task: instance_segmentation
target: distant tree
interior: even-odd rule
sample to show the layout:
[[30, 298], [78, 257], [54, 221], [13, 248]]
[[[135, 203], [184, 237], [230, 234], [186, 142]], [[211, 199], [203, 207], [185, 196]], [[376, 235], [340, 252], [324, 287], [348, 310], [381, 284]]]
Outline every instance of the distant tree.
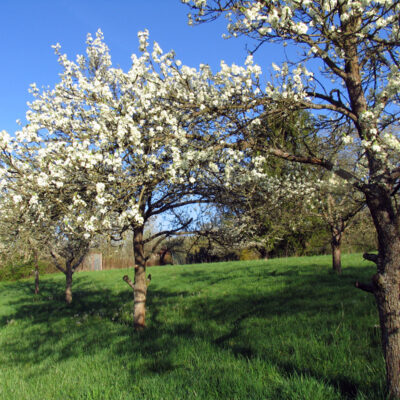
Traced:
[[[218, 248], [237, 249], [253, 248], [257, 250], [264, 259], [271, 252], [280, 252], [284, 247], [286, 255], [303, 254], [306, 250], [308, 240], [315, 230], [321, 227], [320, 218], [327, 215], [321, 211], [321, 204], [326, 202], [327, 193], [333, 193], [334, 188], [332, 184], [328, 184], [328, 180], [322, 177], [320, 171], [301, 164], [294, 165], [286, 160], [270, 156], [261, 164], [265, 173], [257, 179], [253, 177], [239, 177], [228, 186], [223, 182], [218, 181], [210, 183], [209, 187], [215, 185], [211, 191], [217, 211], [212, 221], [203, 225], [204, 234], [216, 244]], [[247, 157], [242, 161], [243, 165], [254, 157], [253, 164], [265, 151], [266, 147], [273, 146], [280, 149], [284, 146], [294, 152], [311, 151], [317, 147], [319, 142], [327, 158], [332, 159], [341, 155], [342, 149], [339, 143], [320, 142], [314, 125], [316, 121], [303, 111], [294, 111], [282, 121], [276, 120], [266, 115], [261, 116], [260, 124], [251, 125], [251, 137], [238, 143], [239, 148], [247, 150]], [[245, 123], [241, 129], [246, 129]], [[248, 165], [247, 170], [252, 168]]]
[[50, 248], [50, 253], [56, 267], [60, 271], [66, 276], [65, 300], [68, 304], [72, 302], [72, 287], [73, 275], [81, 264], [85, 256], [88, 254], [90, 246], [90, 242], [82, 236], [65, 234], [60, 237], [58, 237], [56, 243]]
[[354, 222], [354, 218], [362, 209], [366, 207], [365, 201], [358, 191], [355, 191], [353, 187], [346, 182], [332, 174], [327, 174], [332, 176], [322, 185], [319, 194], [319, 207], [315, 207], [312, 213], [320, 217], [326, 223], [331, 234], [331, 238], [330, 242], [332, 254], [332, 268], [337, 274], [342, 274], [341, 257], [341, 246], [344, 234]]
[[372, 220], [370, 214], [369, 209], [366, 207], [362, 210], [354, 217], [352, 222], [343, 239], [343, 247], [345, 251], [358, 252], [370, 252], [375, 251], [378, 247], [377, 237]]
[[6, 192], [0, 195], [1, 210], [0, 213], [0, 239], [1, 247], [0, 254], [3, 263], [17, 263], [22, 260], [26, 262], [33, 261], [34, 271], [34, 291], [36, 295], [40, 292], [39, 281], [39, 257], [45, 253], [43, 245], [44, 241], [38, 239], [40, 232], [34, 230], [31, 224], [25, 224], [24, 215], [20, 212], [20, 208], [15, 206], [13, 202], [6, 204], [3, 196], [8, 196]]
[[[275, 171], [273, 176], [269, 166], [267, 179], [242, 178], [231, 184], [228, 188], [221, 185], [218, 192], [214, 187], [214, 217], [199, 229], [199, 233], [208, 238], [214, 243], [215, 251], [223, 252], [225, 248], [228, 253], [234, 250], [238, 252], [242, 250], [252, 248], [258, 251], [262, 258], [268, 258], [268, 253], [273, 250], [278, 243], [288, 237], [291, 233], [295, 232], [299, 235], [306, 234], [310, 220], [306, 217], [307, 210], [313, 207], [313, 201], [315, 194], [314, 183], [310, 183], [307, 171], [293, 168], [285, 170], [283, 166], [280, 166], [280, 171]], [[298, 188], [302, 188], [302, 195], [297, 194]], [[288, 187], [288, 181], [292, 187], [290, 191]]]

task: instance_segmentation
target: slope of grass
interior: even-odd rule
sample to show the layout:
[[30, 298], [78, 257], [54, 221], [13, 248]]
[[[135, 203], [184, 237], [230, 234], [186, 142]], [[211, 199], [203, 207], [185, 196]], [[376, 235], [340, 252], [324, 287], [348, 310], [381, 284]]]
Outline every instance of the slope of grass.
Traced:
[[78, 273], [74, 278], [74, 303], [70, 307], [63, 303], [63, 275], [54, 275], [43, 278], [40, 296], [33, 297], [32, 280], [0, 284], [0, 399], [295, 399], [384, 399], [384, 364], [381, 351], [377, 312], [373, 297], [351, 286], [356, 279], [367, 281], [373, 272], [372, 265], [362, 260], [360, 255], [350, 255], [343, 258], [344, 272], [340, 278], [330, 272], [330, 258], [325, 256], [185, 266], [151, 267], [152, 280], [148, 295], [148, 329], [138, 333], [132, 330], [132, 292], [121, 279], [126, 270]]

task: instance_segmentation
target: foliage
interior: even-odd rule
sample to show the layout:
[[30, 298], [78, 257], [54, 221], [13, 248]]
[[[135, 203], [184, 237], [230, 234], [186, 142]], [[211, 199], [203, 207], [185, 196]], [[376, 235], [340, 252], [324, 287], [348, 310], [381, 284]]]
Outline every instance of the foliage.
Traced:
[[[28, 278], [32, 276], [35, 268], [35, 264], [34, 260], [25, 260], [21, 259], [19, 260], [15, 260], [11, 262], [3, 263], [0, 266], [0, 281], [16, 281], [24, 278]], [[56, 271], [49, 262], [39, 261], [38, 265], [40, 274], [55, 272]]]

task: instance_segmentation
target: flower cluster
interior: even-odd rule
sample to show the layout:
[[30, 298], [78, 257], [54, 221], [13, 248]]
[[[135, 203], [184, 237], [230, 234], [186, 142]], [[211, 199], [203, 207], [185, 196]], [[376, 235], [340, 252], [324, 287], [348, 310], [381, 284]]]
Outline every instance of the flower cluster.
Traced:
[[15, 163], [8, 166], [16, 172], [18, 161], [23, 165], [18, 171], [19, 183], [25, 194], [22, 198], [18, 191], [11, 197], [17, 205], [24, 203], [28, 214], [37, 220], [46, 219], [48, 215], [56, 215], [62, 230], [70, 234], [78, 233], [88, 240], [98, 232], [124, 229], [145, 223], [151, 216], [204, 197], [205, 183], [217, 173], [226, 174], [229, 180], [232, 170], [240, 165], [243, 155], [242, 151], [225, 149], [230, 140], [229, 118], [219, 110], [229, 110], [233, 104], [256, 104], [261, 94], [259, 79], [261, 70], [249, 56], [244, 67], [221, 63], [221, 70], [214, 75], [206, 64], [196, 69], [181, 64], [173, 52], [164, 53], [156, 42], [150, 51], [148, 31], [138, 32], [140, 55], [132, 55], [132, 67], [126, 72], [112, 66], [111, 57], [100, 30], [95, 37], [88, 35], [86, 55], [78, 55], [75, 63], [61, 52], [61, 45], [55, 45], [54, 49], [63, 70], [60, 82], [53, 88], [41, 91], [34, 85], [30, 87], [34, 98], [26, 115], [28, 124], [17, 131], [13, 140], [4, 133], [1, 144], [5, 151], [12, 141]]

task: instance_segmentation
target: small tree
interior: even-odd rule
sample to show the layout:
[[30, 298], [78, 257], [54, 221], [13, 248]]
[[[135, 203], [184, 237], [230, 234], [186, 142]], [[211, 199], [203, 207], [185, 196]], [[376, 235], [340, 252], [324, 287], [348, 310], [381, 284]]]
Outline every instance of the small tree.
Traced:
[[51, 247], [50, 253], [57, 269], [65, 274], [66, 279], [65, 296], [65, 300], [68, 304], [72, 303], [72, 288], [73, 274], [78, 269], [89, 250], [90, 242], [82, 236], [66, 234], [61, 237], [59, 237], [55, 245]]
[[336, 176], [329, 173], [330, 179], [325, 179], [325, 183], [322, 184], [319, 193], [319, 207], [314, 208], [312, 213], [323, 219], [331, 234], [332, 267], [337, 274], [342, 274], [341, 257], [341, 246], [344, 234], [354, 221], [354, 217], [366, 206], [364, 200], [358, 191], [355, 191], [353, 187], [346, 182]]
[[10, 193], [3, 192], [0, 196], [0, 242], [2, 247], [0, 251], [3, 262], [9, 262], [13, 263], [20, 260], [29, 261], [33, 261], [34, 271], [34, 293], [38, 294], [40, 290], [39, 281], [39, 257], [45, 253], [42, 240], [37, 240], [40, 236], [41, 232], [37, 230], [29, 224], [25, 224], [25, 219], [19, 207], [12, 201], [8, 201]]
[[[9, 254], [16, 251], [16, 246], [22, 246], [26, 255], [33, 257], [35, 265], [35, 293], [39, 293], [39, 282], [38, 255], [46, 253], [52, 256], [56, 267], [66, 275], [66, 284], [65, 297], [67, 304], [72, 302], [72, 274], [80, 264], [89, 248], [92, 235], [70, 222], [75, 220], [72, 215], [78, 219], [82, 217], [79, 211], [70, 206], [72, 199], [76, 194], [68, 190], [56, 191], [57, 185], [47, 185], [43, 178], [48, 174], [43, 172], [38, 159], [37, 149], [8, 136], [5, 132], [2, 132], [0, 147], [0, 161], [1, 167], [0, 186], [1, 190], [0, 203], [0, 223], [3, 229], [1, 237]], [[60, 257], [65, 258], [65, 269], [60, 262]], [[85, 203], [88, 210], [90, 203]]]
[[2, 256], [6, 259], [12, 262], [16, 259], [33, 260], [34, 268], [34, 287], [35, 294], [39, 294], [39, 255], [44, 255], [48, 237], [41, 228], [39, 224], [31, 224], [32, 220], [25, 214], [24, 210], [20, 205], [24, 195], [26, 188], [22, 187], [15, 169], [15, 160], [12, 155], [13, 149], [10, 138], [5, 132], [1, 132], [0, 141], [0, 223], [1, 227], [0, 234], [0, 240], [2, 244]]

